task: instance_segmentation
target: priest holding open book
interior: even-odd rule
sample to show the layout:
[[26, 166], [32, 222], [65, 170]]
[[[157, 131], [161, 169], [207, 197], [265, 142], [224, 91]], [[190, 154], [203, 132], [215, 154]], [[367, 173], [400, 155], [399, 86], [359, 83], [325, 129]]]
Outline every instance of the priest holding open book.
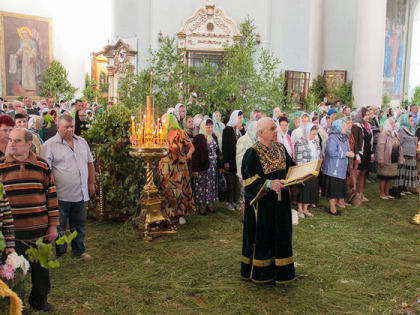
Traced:
[[281, 180], [286, 178], [289, 168], [294, 164], [283, 145], [277, 142], [277, 128], [272, 118], [261, 118], [257, 124], [257, 134], [259, 141], [246, 151], [242, 164], [242, 172], [245, 195], [245, 215], [244, 219], [241, 275], [244, 280], [252, 280], [252, 282], [272, 285], [281, 283], [285, 283], [294, 279], [295, 275], [292, 247], [292, 230], [291, 207], [289, 197], [289, 191]]

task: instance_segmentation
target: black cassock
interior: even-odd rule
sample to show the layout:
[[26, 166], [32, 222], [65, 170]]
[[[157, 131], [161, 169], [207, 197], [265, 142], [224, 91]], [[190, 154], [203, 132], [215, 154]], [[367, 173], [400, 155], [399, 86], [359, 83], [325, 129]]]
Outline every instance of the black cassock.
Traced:
[[276, 192], [267, 188], [268, 180], [284, 179], [290, 166], [295, 165], [282, 144], [276, 143], [270, 148], [258, 142], [245, 152], [242, 164], [242, 172], [245, 195], [245, 212], [243, 230], [243, 241], [241, 271], [241, 275], [244, 280], [251, 280], [257, 283], [264, 283], [274, 281], [278, 283], [284, 283], [293, 280], [295, 276], [292, 247], [292, 227], [291, 208], [288, 188], [282, 189], [280, 201]]

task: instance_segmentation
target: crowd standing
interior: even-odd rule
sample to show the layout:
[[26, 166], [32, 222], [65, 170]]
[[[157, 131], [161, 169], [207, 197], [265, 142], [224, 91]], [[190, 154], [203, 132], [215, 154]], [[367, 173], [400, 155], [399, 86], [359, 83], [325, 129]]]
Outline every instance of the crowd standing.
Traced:
[[[167, 202], [163, 203], [164, 210], [173, 223], [186, 224], [188, 215], [195, 213], [206, 215], [216, 212], [215, 203], [221, 200], [230, 211], [241, 211], [244, 224], [244, 238], [242, 276], [255, 281], [288, 281], [295, 276], [290, 242], [283, 246], [278, 257], [274, 254], [278, 276], [265, 276], [274, 270], [256, 270], [254, 280], [250, 274], [250, 265], [257, 256], [272, 255], [260, 249], [265, 246], [256, 238], [257, 224], [281, 224], [271, 228], [291, 242], [291, 227], [280, 222], [292, 220], [290, 213], [281, 220], [273, 212], [271, 217], [261, 218], [261, 223], [255, 223], [259, 201], [266, 206], [294, 208], [299, 219], [313, 217], [321, 195], [329, 200], [329, 214], [339, 216], [342, 209], [369, 201], [365, 194], [365, 183], [374, 181], [375, 172], [379, 181], [379, 197], [385, 200], [398, 198], [414, 192], [419, 187], [418, 172], [419, 167], [417, 150], [420, 130], [417, 104], [404, 109], [388, 106], [382, 110], [377, 106], [367, 106], [352, 112], [351, 108], [338, 102], [329, 106], [324, 103], [319, 104], [317, 110], [308, 113], [300, 110], [292, 113], [283, 113], [279, 107], [274, 108], [271, 119], [260, 110], [254, 109], [246, 120], [242, 109], [233, 110], [229, 117], [222, 117], [220, 111], [204, 113], [194, 92], [188, 104], [178, 104], [168, 110], [168, 134], [169, 154], [160, 160], [158, 174]], [[0, 102], [0, 174], [7, 199], [0, 205], [3, 215], [3, 228], [7, 244], [6, 253], [16, 251], [22, 255], [31, 242], [20, 242], [45, 237], [46, 242], [52, 241], [69, 229], [78, 233], [71, 245], [73, 256], [90, 261], [84, 242], [86, 232], [86, 203], [95, 190], [95, 171], [92, 154], [87, 143], [81, 136], [90, 126], [95, 117], [102, 113], [102, 107], [80, 100], [70, 103], [61, 101], [56, 105], [53, 98], [42, 99], [37, 103], [26, 97], [22, 102]], [[286, 191], [278, 179], [284, 177], [289, 167], [309, 162], [315, 160], [324, 160], [319, 178], [306, 181], [301, 189]], [[55, 308], [47, 300], [50, 287], [48, 270], [36, 263], [31, 263], [33, 284], [28, 303], [36, 309], [51, 311]], [[66, 245], [58, 245], [56, 249], [57, 257], [67, 253]], [[268, 267], [271, 263], [262, 258], [260, 264]], [[259, 237], [271, 239], [264, 234]], [[282, 270], [288, 271], [281, 277]]]

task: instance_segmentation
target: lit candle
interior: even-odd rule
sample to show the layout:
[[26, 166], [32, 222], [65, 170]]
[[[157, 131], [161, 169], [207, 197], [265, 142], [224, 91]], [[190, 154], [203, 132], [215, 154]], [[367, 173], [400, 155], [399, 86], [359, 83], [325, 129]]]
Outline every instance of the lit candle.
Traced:
[[152, 83], [153, 73], [151, 70], [150, 75], [150, 96], [152, 93]]
[[132, 136], [135, 137], [135, 132], [136, 134], [135, 129], [134, 117], [135, 118], [134, 116], [131, 116], [132, 125], [131, 123], [131, 125], [132, 129], [131, 127], [132, 131]]

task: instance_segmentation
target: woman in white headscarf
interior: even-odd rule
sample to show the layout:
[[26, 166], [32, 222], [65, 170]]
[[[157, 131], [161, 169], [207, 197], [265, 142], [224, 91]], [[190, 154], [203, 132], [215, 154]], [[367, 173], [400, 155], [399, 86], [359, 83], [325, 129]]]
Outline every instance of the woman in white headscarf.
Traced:
[[291, 137], [288, 132], [288, 120], [286, 117], [282, 117], [276, 122], [277, 130], [277, 138], [279, 143], [283, 144], [286, 149], [288, 154], [293, 158], [294, 152], [293, 145], [291, 139]]
[[[294, 159], [297, 165], [310, 162], [314, 160], [319, 160], [321, 157], [321, 149], [317, 135], [318, 131], [318, 127], [312, 123], [307, 123], [302, 129], [302, 137], [295, 143]], [[318, 177], [304, 182], [303, 188], [295, 200], [298, 202], [298, 216], [305, 219], [305, 215], [312, 218], [313, 214], [308, 211], [308, 206], [311, 204], [316, 204], [319, 199], [319, 194]]]
[[311, 120], [310, 115], [304, 112], [304, 113], [301, 114], [300, 119], [300, 127], [294, 130], [293, 131], [291, 135], [291, 139], [293, 146], [294, 146], [297, 141], [303, 136], [303, 130], [304, 126], [311, 122]]
[[380, 180], [380, 198], [386, 200], [395, 198], [389, 194], [391, 181], [397, 179], [398, 175], [398, 164], [404, 164], [405, 162], [403, 155], [403, 151], [399, 140], [396, 128], [396, 122], [394, 117], [390, 117], [383, 123], [383, 128], [379, 136], [375, 156], [378, 163], [378, 168], [377, 173]]
[[227, 173], [227, 184], [228, 188], [227, 195], [227, 208], [230, 210], [238, 209], [236, 210], [242, 209], [239, 203], [240, 195], [240, 184], [237, 175], [237, 167], [241, 167], [236, 165], [236, 150], [237, 140], [242, 136], [240, 129], [242, 126], [243, 119], [243, 115], [241, 110], [236, 110], [232, 112], [232, 113], [226, 127], [224, 128], [222, 138], [222, 144], [223, 160], [224, 168]]
[[[257, 121], [250, 121], [247, 125], [247, 130], [244, 136], [240, 137], [237, 142], [236, 149], [236, 155], [237, 175], [241, 181], [242, 179], [242, 174], [241, 172], [243, 156], [248, 149], [257, 142]], [[244, 190], [241, 186], [241, 194], [240, 199], [242, 214], [244, 214], [244, 206], [245, 208], [244, 199]]]
[[175, 106], [174, 110], [174, 114], [178, 121], [179, 125], [181, 129], [184, 129], [184, 127], [183, 123], [187, 113], [186, 106], [183, 104], [179, 103]]
[[280, 107], [275, 107], [273, 111], [273, 117], [272, 117], [274, 121], [278, 121], [281, 116], [281, 111]]

